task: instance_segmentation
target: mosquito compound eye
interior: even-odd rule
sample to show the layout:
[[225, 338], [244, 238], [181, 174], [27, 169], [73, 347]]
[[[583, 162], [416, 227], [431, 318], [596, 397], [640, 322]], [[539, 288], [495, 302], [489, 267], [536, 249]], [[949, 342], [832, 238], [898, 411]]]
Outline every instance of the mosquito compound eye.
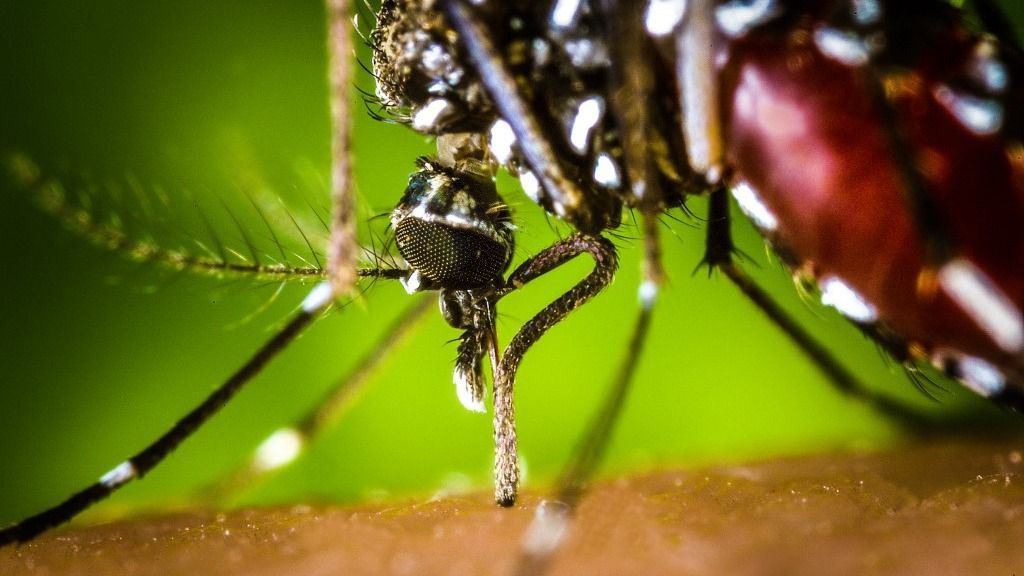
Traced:
[[399, 252], [413, 270], [426, 280], [425, 288], [473, 289], [484, 287], [499, 278], [510, 262], [514, 244], [510, 212], [497, 193], [491, 179], [468, 172], [445, 168], [433, 161], [420, 159], [420, 170], [413, 174], [402, 198], [391, 217]]

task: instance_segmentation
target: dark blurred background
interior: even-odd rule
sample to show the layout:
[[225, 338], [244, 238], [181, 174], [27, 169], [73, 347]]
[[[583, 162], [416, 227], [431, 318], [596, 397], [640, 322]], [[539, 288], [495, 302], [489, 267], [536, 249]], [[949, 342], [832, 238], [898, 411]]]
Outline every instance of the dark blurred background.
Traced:
[[[269, 235], [247, 197], [264, 206], [287, 247], [312, 260], [286, 215], [290, 212], [321, 250], [326, 236], [316, 217], [328, 211], [329, 138], [322, 7], [319, 2], [94, 0], [84, 3], [38, 0], [0, 5], [0, 152], [28, 156], [78, 204], [89, 205], [98, 219], [154, 243], [198, 252], [214, 245], [211, 227], [225, 244], [244, 251], [245, 243], [231, 215], [270, 253]], [[5, 177], [0, 185], [0, 233], [4, 260], [0, 303], [0, 524], [37, 511], [83, 486], [161, 433], [242, 363], [301, 300], [310, 286], [198, 276], [140, 264], [95, 247], [34, 206], [31, 194]], [[903, 440], [899, 428], [874, 411], [840, 397], [792, 345], [723, 279], [690, 274], [702, 256], [703, 223], [677, 214], [682, 221], [665, 218], [665, 257], [671, 279], [660, 301], [650, 341], [603, 474], [817, 451], [885, 448]], [[490, 489], [491, 417], [464, 411], [450, 383], [457, 333], [433, 313], [400, 352], [389, 359], [355, 408], [298, 462], [268, 482], [232, 499], [233, 504], [358, 500], [471, 487]], [[319, 322], [216, 418], [147, 479], [128, 488], [107, 505], [106, 512], [163, 502], [187, 502], [189, 490], [214, 480], [244, 461], [264, 436], [299, 415], [354, 364], [410, 299], [397, 285], [378, 284], [357, 303]], [[521, 448], [531, 486], [549, 481], [567, 457], [621, 358], [634, 314], [639, 267], [637, 242], [621, 238], [622, 270], [611, 289], [552, 331], [526, 358], [518, 380]], [[963, 433], [965, 423], [1004, 421], [1006, 415], [945, 382], [932, 390], [938, 401], [929, 400], [833, 311], [800, 300], [787, 274], [765, 251], [749, 225], [741, 218], [735, 230], [756, 276], [870, 386], [950, 421], [949, 433]], [[430, 152], [430, 143], [406, 129], [372, 120], [356, 105], [357, 179], [363, 220], [388, 212], [401, 193], [416, 156]], [[501, 304], [500, 336], [506, 343], [518, 325], [589, 269], [582, 260]], [[507, 177], [501, 181], [520, 227], [517, 262], [555, 240], [552, 226]], [[1024, 7], [1006, 0], [1019, 25]], [[359, 84], [372, 90], [369, 74], [359, 72]]]

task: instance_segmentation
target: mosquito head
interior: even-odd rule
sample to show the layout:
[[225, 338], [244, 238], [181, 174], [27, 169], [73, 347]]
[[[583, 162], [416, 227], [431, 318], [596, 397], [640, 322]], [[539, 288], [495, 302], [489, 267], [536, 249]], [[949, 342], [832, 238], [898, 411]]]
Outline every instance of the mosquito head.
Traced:
[[510, 263], [514, 244], [510, 211], [498, 195], [491, 179], [464, 168], [447, 168], [432, 160], [422, 158], [391, 218], [399, 251], [414, 273], [406, 287], [412, 291], [431, 288], [470, 289], [482, 288], [497, 281]]
[[463, 64], [465, 60], [458, 45], [457, 36], [439, 12], [431, 7], [433, 2], [422, 0], [384, 0], [378, 13], [377, 24], [372, 36], [374, 74], [377, 79], [376, 93], [382, 105], [398, 118], [407, 118], [415, 130], [425, 133], [436, 134], [451, 131], [480, 131], [492, 120], [491, 105], [471, 68]]

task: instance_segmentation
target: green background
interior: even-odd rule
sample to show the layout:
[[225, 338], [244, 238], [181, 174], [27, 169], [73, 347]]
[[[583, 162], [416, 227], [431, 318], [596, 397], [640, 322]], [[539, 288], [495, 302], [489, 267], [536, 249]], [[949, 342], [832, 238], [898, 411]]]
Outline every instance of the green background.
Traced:
[[[325, 235], [315, 215], [327, 209], [328, 125], [322, 8], [318, 2], [97, 0], [83, 3], [40, 1], [3, 4], [0, 14], [0, 149], [29, 156], [104, 220], [119, 219], [130, 234], [172, 246], [211, 242], [200, 212], [228, 245], [245, 246], [225, 207], [266, 247], [268, 235], [243, 194], [279, 208], [279, 197], [321, 247]], [[289, 285], [273, 300], [278, 284], [168, 272], [97, 249], [33, 206], [30, 194], [5, 180], [0, 191], [3, 274], [0, 319], [0, 524], [39, 510], [81, 487], [157, 436], [243, 362], [302, 299], [309, 286]], [[836, 394], [810, 364], [723, 279], [691, 274], [702, 252], [702, 222], [665, 220], [665, 260], [671, 279], [659, 303], [648, 350], [604, 469], [605, 474], [815, 451], [886, 447], [900, 439], [898, 429], [879, 415]], [[301, 460], [270, 481], [232, 499], [233, 504], [359, 500], [490, 484], [491, 418], [462, 410], [450, 382], [456, 332], [433, 313], [401, 351], [389, 359], [357, 406]], [[398, 285], [374, 285], [362, 301], [321, 321], [164, 465], [111, 500], [106, 512], [161, 502], [188, 502], [189, 489], [212, 481], [242, 462], [263, 437], [303, 412], [368, 349], [394, 315], [411, 301]], [[527, 357], [519, 376], [520, 439], [529, 485], [541, 485], [560, 469], [622, 355], [634, 313], [639, 265], [636, 241], [620, 240], [622, 270], [611, 289], [550, 333]], [[757, 236], [742, 219], [735, 225], [741, 246], [757, 263], [754, 274], [871, 386], [957, 423], [1004, 421], [1004, 414], [947, 383], [930, 402], [836, 313], [799, 299], [786, 273], [767, 256]], [[430, 142], [402, 127], [371, 121], [358, 105], [356, 120], [357, 179], [363, 220], [388, 211], [400, 195], [417, 154], [430, 153]], [[588, 270], [582, 260], [501, 304], [500, 336], [506, 343], [518, 325]], [[521, 228], [517, 262], [557, 238], [542, 212], [505, 178], [503, 190]], [[135, 181], [150, 201], [139, 202], [126, 192]], [[153, 201], [159, 189], [170, 198], [167, 206]], [[360, 71], [359, 84], [371, 88], [369, 75]], [[276, 219], [283, 236], [291, 225]], [[308, 257], [295, 239], [287, 244]]]

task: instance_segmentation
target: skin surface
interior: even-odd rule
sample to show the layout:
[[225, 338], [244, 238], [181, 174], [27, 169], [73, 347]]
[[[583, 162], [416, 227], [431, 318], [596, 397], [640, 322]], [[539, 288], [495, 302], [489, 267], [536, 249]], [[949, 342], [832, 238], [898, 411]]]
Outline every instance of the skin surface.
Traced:
[[[702, 574], [1013, 574], [1024, 570], [1024, 521], [1024, 485], [1020, 437], [934, 441], [887, 453], [866, 455], [836, 454], [784, 459], [692, 471], [666, 471], [600, 483], [582, 505], [578, 523], [552, 568], [555, 574], [623, 574], [627, 573]], [[251, 509], [227, 513], [195, 512], [74, 529], [45, 536], [28, 545], [0, 550], [0, 573], [33, 575], [150, 574], [304, 574], [499, 574], [510, 569], [513, 552], [540, 499], [528, 493], [514, 509], [497, 509], [487, 494], [351, 508], [298, 506], [288, 509]]]

